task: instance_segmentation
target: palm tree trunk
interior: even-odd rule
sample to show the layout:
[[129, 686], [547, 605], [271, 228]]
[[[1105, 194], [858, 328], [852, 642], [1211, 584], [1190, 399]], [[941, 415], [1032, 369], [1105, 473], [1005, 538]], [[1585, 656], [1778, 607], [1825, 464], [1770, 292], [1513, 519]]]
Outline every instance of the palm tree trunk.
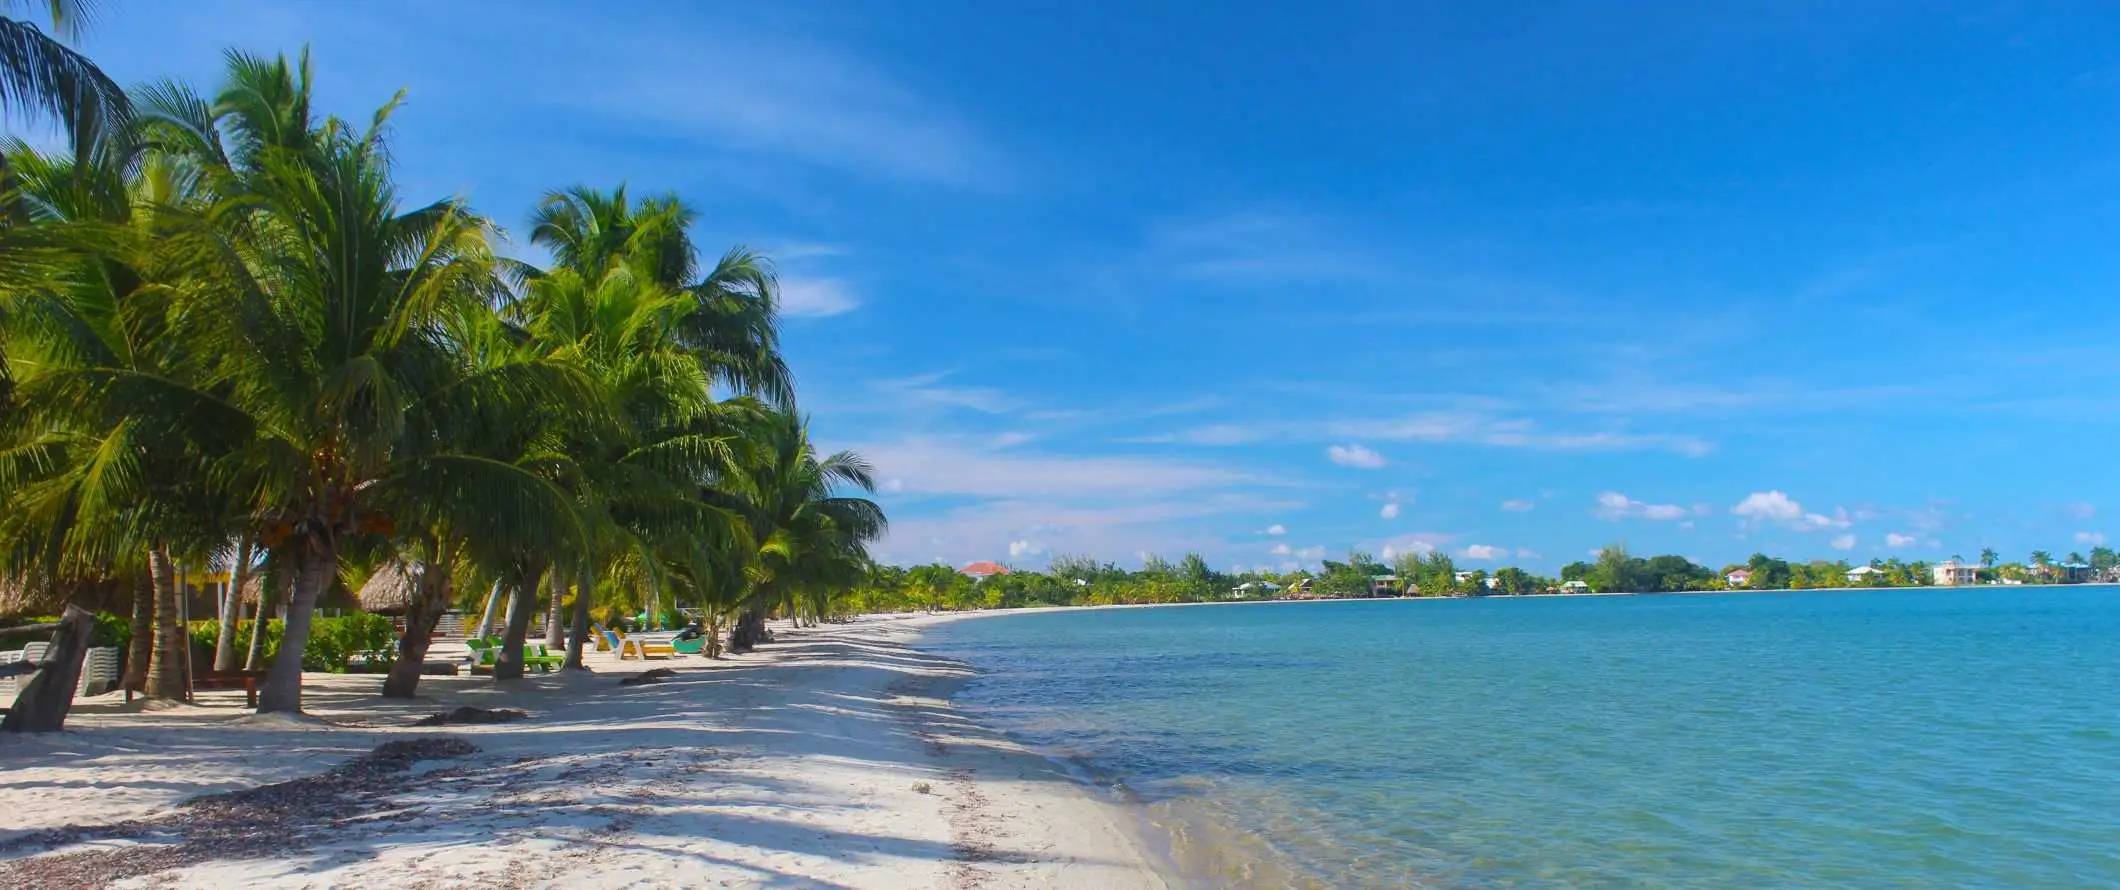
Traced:
[[131, 635], [127, 654], [123, 688], [140, 693], [146, 692], [146, 680], [153, 642], [155, 602], [153, 581], [149, 574], [141, 573], [136, 579], [131, 620]]
[[520, 679], [525, 674], [523, 657], [529, 626], [537, 608], [537, 594], [544, 572], [541, 566], [526, 573], [512, 585], [503, 644], [494, 667], [494, 680]]
[[447, 566], [450, 562], [445, 554], [433, 562], [421, 564], [416, 595], [408, 606], [405, 630], [400, 640], [399, 658], [383, 684], [382, 696], [388, 698], [414, 698], [424, 665], [425, 657], [431, 645], [433, 630], [448, 604], [449, 590]]
[[556, 570], [549, 573], [548, 583], [550, 596], [547, 618], [545, 642], [550, 649], [560, 649], [566, 645], [564, 628], [563, 601], [566, 587], [565, 572]]
[[249, 563], [253, 555], [251, 541], [245, 540], [239, 545], [237, 558], [231, 569], [230, 579], [221, 599], [221, 617], [217, 635], [213, 670], [218, 672], [233, 671], [237, 665], [236, 632], [242, 609], [242, 590], [248, 579]]
[[571, 637], [568, 642], [563, 669], [581, 670], [585, 668], [583, 661], [586, 643], [590, 630], [590, 610], [594, 585], [593, 571], [585, 561], [578, 578], [576, 600], [572, 616]]
[[149, 561], [155, 594], [155, 613], [153, 643], [148, 664], [146, 691], [148, 698], [182, 700], [188, 691], [184, 660], [188, 643], [188, 633], [181, 621], [178, 599], [181, 594], [177, 586], [174, 567], [166, 545], [158, 543], [150, 550]]
[[258, 713], [300, 713], [302, 704], [302, 661], [316, 604], [325, 588], [330, 584], [337, 568], [336, 541], [319, 535], [309, 541], [295, 541], [295, 575], [291, 599], [287, 608], [282, 639], [267, 676], [260, 687]]
[[740, 654], [752, 651], [758, 643], [766, 641], [765, 620], [764, 614], [760, 609], [752, 608], [742, 612], [731, 632], [728, 649], [731, 653]]
[[270, 612], [268, 604], [271, 594], [262, 583], [258, 602], [252, 605], [250, 632], [244, 666], [245, 671], [258, 671], [262, 662], [261, 639], [263, 629]]

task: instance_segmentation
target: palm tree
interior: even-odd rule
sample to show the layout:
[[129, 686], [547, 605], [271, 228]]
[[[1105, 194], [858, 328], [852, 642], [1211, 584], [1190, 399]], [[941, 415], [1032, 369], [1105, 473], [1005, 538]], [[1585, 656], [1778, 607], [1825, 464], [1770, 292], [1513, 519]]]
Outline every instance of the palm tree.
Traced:
[[[703, 276], [699, 273], [696, 252], [687, 232], [696, 215], [675, 196], [666, 195], [631, 204], [624, 185], [607, 194], [579, 186], [547, 194], [532, 219], [531, 242], [552, 251], [556, 265], [592, 281], [618, 264], [686, 296], [695, 306], [677, 322], [679, 341], [700, 360], [715, 382], [741, 394], [756, 395], [782, 408], [793, 404], [793, 379], [778, 349], [777, 282], [770, 262], [741, 246], [725, 252]], [[517, 275], [530, 279], [542, 274], [533, 268], [517, 265]]]
[[84, 0], [0, 0], [0, 109], [57, 120], [68, 130], [78, 160], [85, 158], [106, 133], [122, 128], [130, 113], [130, 104], [123, 90], [89, 60], [32, 23], [16, 17], [17, 10], [42, 8], [57, 37], [76, 40], [91, 22], [93, 4]]
[[591, 278], [564, 267], [529, 279], [522, 299], [512, 308], [537, 349], [579, 368], [597, 383], [608, 414], [563, 427], [564, 450], [577, 469], [576, 501], [588, 531], [589, 558], [560, 581], [578, 588], [568, 666], [579, 667], [598, 567], [626, 563], [640, 581], [659, 586], [667, 582], [673, 566], [728, 538], [731, 519], [695, 495], [727, 461], [729, 433], [720, 417], [728, 411], [712, 400], [710, 373], [678, 338], [683, 320], [697, 305], [688, 295], [665, 287], [633, 266], [618, 264]]
[[484, 306], [460, 305], [444, 319], [443, 338], [453, 364], [445, 381], [422, 395], [407, 417], [403, 480], [377, 508], [389, 511], [396, 529], [394, 561], [416, 592], [408, 606], [399, 659], [384, 686], [385, 697], [413, 697], [436, 622], [448, 606], [452, 578], [469, 564], [491, 575], [520, 552], [560, 553], [581, 546], [583, 530], [564, 483], [572, 471], [570, 462], [555, 451], [555, 428], [597, 408], [589, 382], [572, 367], [550, 361], [523, 346], [519, 337]]
[[393, 531], [392, 509], [414, 498], [403, 491], [446, 471], [477, 478], [492, 462], [412, 442], [423, 396], [447, 384], [451, 364], [440, 321], [454, 307], [488, 302], [499, 286], [487, 241], [492, 227], [453, 199], [409, 210], [400, 209], [381, 138], [396, 99], [377, 111], [365, 130], [335, 118], [311, 122], [308, 65], [230, 53], [225, 86], [211, 106], [174, 87], [157, 93], [157, 148], [198, 171], [221, 200], [199, 219], [245, 262], [212, 284], [211, 307], [198, 306], [205, 328], [187, 344], [213, 361], [212, 376], [227, 383], [230, 404], [241, 412], [245, 444], [217, 473], [244, 482], [263, 527], [262, 543], [286, 553], [293, 580], [283, 639], [260, 696], [260, 712], [299, 711], [301, 661], [317, 599], [339, 572], [339, 552], [351, 537]]
[[1984, 569], [1992, 569], [1999, 560], [1999, 554], [1991, 547], [1989, 548], [1983, 548], [1980, 553], [1980, 563]]
[[730, 650], [743, 653], [765, 639], [764, 617], [814, 586], [846, 587], [858, 579], [866, 565], [865, 543], [882, 535], [887, 523], [879, 507], [865, 498], [840, 496], [840, 489], [849, 487], [863, 493], [874, 492], [873, 469], [857, 454], [846, 450], [820, 459], [799, 416], [785, 411], [768, 414], [753, 429], [745, 472], [732, 481], [732, 507], [745, 517], [758, 544], [750, 590], [740, 603], [742, 613], [731, 633]]
[[[208, 459], [233, 447], [226, 422], [237, 418], [199, 372], [185, 345], [192, 327], [170, 307], [193, 297], [203, 270], [214, 265], [212, 251], [175, 222], [197, 198], [193, 179], [172, 165], [136, 155], [131, 132], [118, 132], [92, 146], [84, 158], [44, 156], [18, 140], [0, 147], [17, 186], [10, 217], [20, 223], [7, 231], [12, 279], [47, 261], [40, 280], [2, 295], [16, 364], [30, 370], [21, 382], [20, 407], [5, 413], [23, 433], [4, 457], [17, 497], [3, 533], [16, 542], [38, 542], [39, 557], [16, 551], [17, 566], [34, 560], [49, 578], [109, 575], [124, 566], [146, 569], [155, 605], [135, 609], [136, 617], [152, 622], [153, 643], [128, 671], [152, 698], [184, 695], [183, 659], [188, 639], [177, 621], [177, 564], [207, 565], [243, 514], [226, 492], [203, 482]], [[144, 563], [129, 555], [145, 549]]]

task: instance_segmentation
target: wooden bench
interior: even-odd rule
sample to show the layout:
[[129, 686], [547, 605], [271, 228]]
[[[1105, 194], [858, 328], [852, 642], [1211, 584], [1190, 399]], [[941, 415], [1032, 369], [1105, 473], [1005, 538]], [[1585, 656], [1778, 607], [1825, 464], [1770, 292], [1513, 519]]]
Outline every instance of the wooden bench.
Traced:
[[204, 689], [243, 689], [246, 693], [247, 706], [253, 709], [257, 708], [258, 684], [267, 675], [267, 671], [206, 671], [195, 674], [192, 678], [192, 687], [194, 691]]

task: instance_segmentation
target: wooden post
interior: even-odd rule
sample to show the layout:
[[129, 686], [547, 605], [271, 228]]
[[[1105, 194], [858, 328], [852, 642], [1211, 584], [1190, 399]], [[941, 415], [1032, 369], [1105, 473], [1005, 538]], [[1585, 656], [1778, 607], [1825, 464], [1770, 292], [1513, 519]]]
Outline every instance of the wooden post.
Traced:
[[35, 674], [24, 685], [13, 706], [0, 721], [0, 732], [18, 733], [60, 731], [70, 710], [95, 626], [93, 614], [69, 603], [45, 659]]

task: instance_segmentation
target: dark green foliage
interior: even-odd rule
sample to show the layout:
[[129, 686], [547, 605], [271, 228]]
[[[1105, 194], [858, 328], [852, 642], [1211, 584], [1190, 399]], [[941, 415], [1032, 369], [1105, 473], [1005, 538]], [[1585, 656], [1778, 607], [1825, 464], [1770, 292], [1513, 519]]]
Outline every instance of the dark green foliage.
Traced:
[[[343, 616], [315, 618], [313, 622], [311, 635], [304, 649], [303, 666], [304, 671], [348, 673], [351, 657], [364, 653], [380, 653], [368, 663], [371, 670], [386, 669], [395, 659], [396, 630], [389, 618], [368, 613], [354, 613]], [[209, 664], [218, 631], [218, 621], [207, 620], [190, 624], [195, 664]], [[260, 646], [267, 661], [277, 654], [284, 631], [284, 623], [276, 618], [265, 622]], [[245, 621], [238, 629], [237, 639], [247, 644], [252, 625]]]
[[[131, 638], [130, 622], [128, 618], [103, 612], [94, 613], [95, 629], [91, 638], [90, 646], [96, 648], [114, 647], [122, 649], [128, 646]], [[57, 616], [32, 616], [0, 620], [0, 627], [15, 627], [56, 623], [61, 619]], [[17, 635], [0, 642], [0, 649], [20, 649], [24, 643], [47, 639], [48, 635]]]

